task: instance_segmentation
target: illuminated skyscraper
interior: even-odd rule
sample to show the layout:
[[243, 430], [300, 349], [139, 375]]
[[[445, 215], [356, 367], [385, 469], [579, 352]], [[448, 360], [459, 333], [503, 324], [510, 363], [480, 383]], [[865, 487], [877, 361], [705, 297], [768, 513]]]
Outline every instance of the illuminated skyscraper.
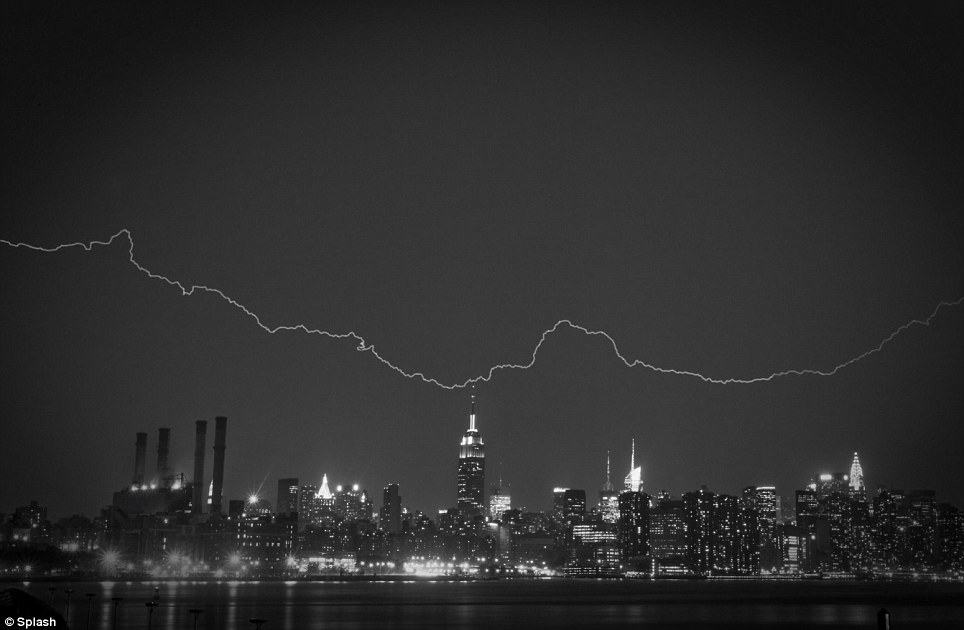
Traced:
[[299, 500], [299, 522], [303, 525], [318, 525], [332, 520], [334, 516], [334, 496], [329, 489], [327, 475], [325, 474], [320, 488], [313, 484], [306, 484], [301, 486]]
[[379, 523], [383, 531], [390, 534], [400, 534], [402, 530], [401, 519], [402, 515], [401, 504], [401, 500], [398, 484], [389, 484], [383, 490], [383, 506], [380, 511]]
[[755, 546], [759, 555], [758, 559], [755, 563], [757, 567], [750, 567], [754, 570], [761, 568], [768, 573], [777, 569], [782, 559], [782, 552], [777, 535], [777, 507], [778, 497], [774, 486], [750, 486], [743, 489], [743, 502], [755, 512], [755, 529], [758, 534]]
[[492, 521], [500, 521], [505, 512], [511, 509], [511, 498], [509, 486], [503, 486], [500, 479], [500, 484], [497, 488], [493, 486], [489, 501], [489, 519]]
[[857, 494], [865, 492], [862, 468], [860, 464], [857, 452], [855, 451], [850, 473], [850, 489], [852, 494]]
[[629, 473], [624, 480], [624, 490], [632, 492], [643, 492], [642, 470], [641, 467], [636, 467], [634, 459], [635, 445], [635, 439], [632, 440], [631, 463], [631, 468]]
[[298, 516], [299, 524], [303, 526], [316, 523], [319, 515], [319, 510], [315, 500], [319, 488], [313, 484], [305, 484], [300, 487], [298, 505]]
[[558, 523], [562, 523], [564, 519], [565, 501], [565, 493], [570, 489], [565, 487], [555, 487], [553, 490], [553, 519]]
[[611, 481], [610, 472], [610, 464], [609, 453], [607, 452], [606, 482], [599, 493], [599, 508], [604, 522], [613, 523], [617, 522], [619, 517], [619, 504], [618, 499], [619, 493], [615, 490]]
[[327, 501], [332, 501], [331, 505], [333, 505], [333, 500], [334, 496], [330, 490], [327, 478], [327, 474], [323, 474], [323, 478], [321, 486], [316, 493], [316, 498]]
[[458, 490], [457, 505], [460, 512], [467, 515], [483, 515], [485, 506], [484, 475], [484, 444], [476, 427], [475, 403], [473, 393], [469, 428], [464, 434], [460, 444], [458, 472]]
[[[367, 491], [361, 489], [357, 483], [350, 486], [337, 486], [334, 496], [334, 511], [337, 516], [348, 521], [355, 521], [361, 519], [371, 520], [373, 515], [373, 507], [368, 498]], [[327, 487], [327, 483], [323, 483], [323, 487]]]
[[618, 495], [618, 534], [623, 560], [631, 563], [633, 559], [649, 555], [650, 551], [650, 543], [649, 534], [650, 530], [649, 515], [649, 496], [639, 491], [626, 491]]
[[686, 525], [683, 500], [674, 500], [666, 493], [661, 492], [655, 508], [650, 514], [651, 553], [655, 562], [653, 570], [655, 574], [666, 575], [682, 575], [687, 573], [686, 557], [687, 551]]

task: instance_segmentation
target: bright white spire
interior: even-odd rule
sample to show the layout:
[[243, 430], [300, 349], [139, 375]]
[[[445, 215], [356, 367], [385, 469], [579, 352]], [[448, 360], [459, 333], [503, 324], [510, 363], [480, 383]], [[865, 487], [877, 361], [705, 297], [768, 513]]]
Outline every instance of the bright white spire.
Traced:
[[629, 473], [624, 480], [624, 487], [626, 491], [641, 492], [643, 487], [642, 474], [641, 467], [635, 467], [635, 441], [633, 437], [632, 443], [631, 456], [631, 468]]
[[475, 422], [475, 401], [474, 384], [472, 387], [471, 399], [471, 403], [470, 424], [469, 431], [476, 431]]
[[857, 451], [856, 453], [855, 451], [850, 473], [850, 488], [854, 491], [859, 492], [864, 490], [863, 474], [861, 464], [860, 464]]
[[330, 491], [326, 474], [324, 474], [321, 486], [319, 490], [316, 495], [316, 498], [329, 499], [333, 498], [334, 494]]

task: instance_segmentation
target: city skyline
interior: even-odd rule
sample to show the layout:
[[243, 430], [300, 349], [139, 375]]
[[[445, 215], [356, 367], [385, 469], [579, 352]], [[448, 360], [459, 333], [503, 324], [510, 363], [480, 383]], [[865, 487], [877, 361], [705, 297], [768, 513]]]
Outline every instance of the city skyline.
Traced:
[[[552, 487], [586, 488], [590, 503], [605, 480], [604, 457], [612, 452], [612, 484], [621, 488], [630, 458], [642, 465], [645, 490], [736, 492], [750, 483], [793, 489], [820, 472], [846, 472], [857, 450], [869, 487], [929, 488], [954, 505], [964, 504], [958, 445], [964, 441], [964, 307], [934, 307], [964, 294], [960, 241], [964, 161], [962, 7], [946, 3], [702, 3], [698, 2], [320, 6], [130, 6], [116, 1], [76, 7], [13, 1], [2, 6], [0, 240], [45, 248], [117, 238], [109, 245], [46, 252], [0, 245], [0, 292], [4, 300], [0, 346], [0, 497], [6, 510], [40, 499], [57, 514], [87, 513], [130, 479], [135, 434], [170, 427], [168, 467], [192, 474], [195, 421], [230, 417], [231, 432], [224, 464], [224, 496], [235, 499], [283, 478], [365, 484], [375, 501], [385, 483], [398, 483], [405, 504], [425, 509], [454, 504], [457, 437], [464, 434], [469, 393], [404, 376], [420, 373], [445, 385], [464, 384], [503, 364], [531, 368], [497, 370], [476, 388], [487, 478], [511, 482], [513, 505], [544, 506]], [[748, 380], [790, 370], [833, 371], [726, 385], [626, 364], [627, 360], [724, 379]]]
[[706, 485], [678, 494], [644, 492], [641, 467], [635, 466], [635, 439], [631, 448], [631, 468], [622, 491], [613, 491], [608, 453], [606, 480], [594, 505], [582, 488], [553, 487], [551, 510], [534, 510], [512, 505], [501, 478], [486, 506], [483, 445], [476, 421], [473, 395], [469, 426], [460, 443], [456, 506], [423, 512], [406, 507], [396, 483], [385, 484], [380, 509], [358, 483], [331, 491], [326, 473], [319, 486], [290, 477], [278, 479], [275, 506], [257, 492], [233, 499], [222, 494], [229, 419], [216, 417], [209, 492], [205, 475], [207, 421], [196, 421], [195, 475], [189, 480], [169, 468], [170, 427], [158, 428], [155, 476], [147, 474], [148, 434], [137, 432], [132, 482], [113, 493], [112, 502], [95, 517], [51, 518], [48, 507], [35, 500], [0, 518], [0, 541], [7, 552], [1, 573], [26, 576], [62, 574], [141, 577], [300, 577], [376, 573], [398, 576], [620, 577], [627, 578], [743, 576], [756, 578], [919, 579], [959, 580], [964, 554], [964, 521], [960, 508], [941, 500], [933, 490], [866, 489], [859, 453], [854, 453], [849, 472], [820, 473], [787, 497], [771, 485], [749, 485], [732, 494], [710, 490]]
[[[196, 421], [193, 475], [169, 465], [171, 427], [159, 427], [154, 441], [145, 431], [136, 434], [131, 482], [118, 484], [110, 492], [120, 487], [120, 495], [131, 491], [136, 511], [143, 508], [136, 495], [139, 491], [174, 490], [190, 487], [192, 511], [195, 515], [225, 512], [224, 506], [233, 501], [242, 501], [269, 505], [274, 512], [285, 513], [280, 503], [271, 501], [272, 496], [282, 497], [282, 488], [314, 488], [313, 496], [331, 501], [335, 495], [329, 488], [328, 470], [322, 471], [317, 485], [312, 477], [292, 477], [288, 475], [264, 479], [255, 487], [249, 484], [244, 492], [231, 495], [222, 488], [239, 487], [238, 483], [225, 482], [224, 469], [227, 417], [215, 417], [216, 427], [212, 461], [207, 459], [206, 444], [207, 420]], [[503, 490], [512, 486], [499, 475], [497, 485], [486, 479], [481, 431], [476, 427], [475, 396], [472, 392], [468, 427], [459, 444], [458, 473], [454, 479], [453, 501], [430, 506], [403, 504], [407, 513], [421, 512], [431, 514], [453, 508], [467, 516], [486, 516], [490, 508], [488, 488]], [[748, 486], [769, 488], [787, 500], [796, 491], [840, 478], [853, 491], [867, 494], [883, 490], [900, 492], [930, 490], [878, 484], [869, 490], [865, 484], [863, 469], [855, 450], [848, 473], [842, 472], [845, 467], [821, 469], [791, 488], [776, 488], [765, 480], [746, 481], [736, 488], [716, 488], [710, 479], [696, 487], [734, 494]], [[605, 515], [606, 509], [604, 494], [615, 496], [624, 491], [644, 492], [645, 474], [635, 458], [635, 438], [631, 438], [630, 463], [621, 490], [614, 490], [610, 473], [611, 455], [607, 450], [605, 482], [597, 485], [583, 483], [572, 486], [584, 494], [585, 509], [597, 508]], [[512, 504], [513, 509], [538, 512], [552, 509], [554, 497], [563, 488], [556, 483], [551, 491], [546, 487], [541, 504], [529, 505]], [[336, 492], [341, 493], [344, 487], [360, 492], [367, 492], [369, 485], [365, 479], [336, 479]], [[648, 488], [651, 496], [681, 496], [693, 488]], [[378, 486], [394, 487], [397, 501], [398, 483], [388, 480], [371, 484], [372, 489]], [[147, 452], [157, 452], [155, 466], [149, 466]], [[50, 509], [43, 497], [32, 497], [29, 503], [39, 503]], [[76, 516], [91, 516], [97, 513], [92, 506], [88, 512], [75, 512]], [[57, 518], [67, 517], [54, 506], [50, 513]], [[597, 490], [599, 494], [598, 504], [588, 500]], [[146, 505], [155, 505], [157, 497], [146, 499]], [[119, 494], [115, 492], [112, 504], [117, 506]], [[276, 486], [277, 495], [270, 494]]]

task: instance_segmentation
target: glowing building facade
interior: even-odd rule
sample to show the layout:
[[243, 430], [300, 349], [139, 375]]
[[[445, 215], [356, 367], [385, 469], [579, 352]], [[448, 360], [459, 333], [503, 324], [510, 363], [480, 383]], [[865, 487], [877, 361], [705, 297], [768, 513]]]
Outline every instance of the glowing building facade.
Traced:
[[615, 490], [611, 481], [610, 472], [610, 464], [609, 453], [607, 453], [606, 481], [599, 493], [599, 510], [602, 516], [603, 521], [609, 523], [614, 523], [618, 521], [619, 514], [618, 499], [619, 493]]
[[501, 486], [496, 488], [494, 487], [489, 500], [489, 519], [492, 521], [501, 521], [505, 512], [511, 509], [511, 498], [509, 486]]
[[631, 461], [630, 473], [624, 478], [624, 491], [635, 492], [643, 492], [642, 470], [641, 467], [636, 467], [634, 459], [635, 443], [634, 438], [632, 442]]
[[460, 445], [457, 482], [458, 487], [457, 504], [459, 512], [468, 515], [484, 515], [485, 505], [485, 470], [484, 445], [480, 433], [476, 427], [475, 402], [473, 397], [469, 428], [463, 435]]
[[849, 485], [851, 494], [857, 495], [865, 492], [862, 469], [857, 452], [855, 452], [851, 468]]

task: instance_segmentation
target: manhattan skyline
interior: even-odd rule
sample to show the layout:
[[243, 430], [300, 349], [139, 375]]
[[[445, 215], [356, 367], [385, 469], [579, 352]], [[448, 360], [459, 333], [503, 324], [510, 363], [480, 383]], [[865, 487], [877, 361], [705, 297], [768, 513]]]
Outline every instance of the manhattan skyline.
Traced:
[[[673, 3], [585, 5], [365, 5], [349, 7], [139, 7], [109, 3], [69, 10], [56, 5], [12, 3], [3, 8], [1, 240], [44, 247], [106, 239], [127, 228], [143, 268], [185, 284], [217, 288], [270, 326], [293, 325], [358, 336], [406, 374], [420, 372], [445, 384], [464, 383], [501, 364], [527, 365], [543, 333], [562, 319], [610, 335], [624, 358], [720, 378], [750, 379], [788, 370], [831, 370], [964, 293], [960, 248], [964, 140], [960, 6], [945, 3], [788, 5]], [[45, 253], [0, 246], [2, 296], [3, 510], [39, 499], [56, 514], [88, 513], [129, 480], [134, 433], [172, 426], [172, 469], [190, 473], [192, 422], [223, 415], [232, 419], [224, 495], [236, 497], [290, 475], [319, 484], [323, 472], [372, 489], [398, 482], [407, 505], [425, 511], [455, 503], [456, 442], [466, 427], [470, 393], [409, 379], [355, 348], [358, 340], [265, 331], [215, 294], [185, 295], [132, 267], [124, 238], [108, 246]], [[817, 473], [844, 471], [858, 450], [870, 485], [934, 489], [946, 502], [964, 504], [958, 445], [963, 441], [964, 309], [955, 305], [898, 334], [879, 351], [826, 377], [811, 374], [729, 386], [624, 365], [606, 339], [563, 326], [546, 338], [531, 369], [498, 371], [476, 386], [479, 429], [485, 437], [487, 477], [513, 483], [513, 503], [543, 510], [555, 485], [594, 490], [604, 484], [606, 451], [621, 478], [633, 438], [648, 490], [686, 491], [706, 483], [725, 493], [756, 483], [788, 495]]]

